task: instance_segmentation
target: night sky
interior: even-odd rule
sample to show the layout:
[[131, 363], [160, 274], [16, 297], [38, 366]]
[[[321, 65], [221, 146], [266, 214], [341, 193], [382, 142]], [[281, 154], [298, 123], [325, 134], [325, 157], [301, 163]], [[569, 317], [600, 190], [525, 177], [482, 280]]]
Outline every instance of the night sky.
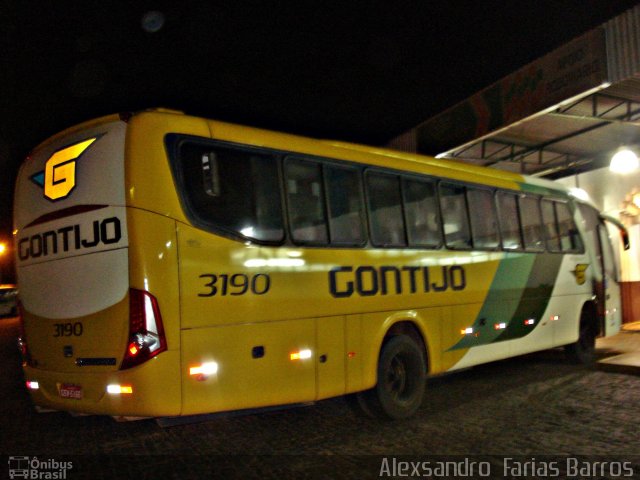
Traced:
[[380, 144], [533, 60], [637, 4], [636, 0], [557, 0], [370, 2], [175, 1], [171, 2], [48, 1], [0, 0], [0, 165], [3, 170], [0, 183], [0, 240], [10, 238], [12, 189], [18, 165], [28, 151], [49, 136], [75, 123], [105, 114], [162, 106], [212, 118], [325, 138]]

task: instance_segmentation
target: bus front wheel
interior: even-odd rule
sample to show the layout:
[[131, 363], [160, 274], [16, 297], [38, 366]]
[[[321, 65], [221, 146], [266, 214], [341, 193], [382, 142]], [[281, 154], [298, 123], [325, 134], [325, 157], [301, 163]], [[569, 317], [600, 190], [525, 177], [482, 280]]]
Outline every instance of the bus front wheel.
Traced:
[[571, 362], [590, 366], [594, 364], [596, 356], [595, 349], [596, 338], [598, 334], [597, 322], [590, 310], [585, 308], [581, 314], [579, 330], [579, 338], [575, 343], [565, 346], [565, 351], [568, 357]]
[[388, 339], [382, 346], [377, 367], [377, 385], [372, 389], [358, 394], [358, 402], [365, 413], [374, 416], [389, 419], [403, 419], [412, 416], [419, 408], [424, 397], [426, 378], [426, 366], [424, 354], [413, 339], [405, 335], [397, 335]]

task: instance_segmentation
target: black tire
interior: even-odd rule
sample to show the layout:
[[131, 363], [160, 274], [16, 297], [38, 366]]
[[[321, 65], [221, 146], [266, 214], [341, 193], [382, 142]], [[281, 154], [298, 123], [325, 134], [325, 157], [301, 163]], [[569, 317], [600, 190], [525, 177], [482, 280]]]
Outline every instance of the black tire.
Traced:
[[581, 364], [588, 366], [592, 366], [595, 362], [596, 357], [595, 348], [596, 338], [598, 334], [597, 322], [587, 309], [582, 311], [579, 330], [579, 338], [575, 343], [565, 346], [565, 352], [568, 358], [572, 363]]
[[413, 339], [404, 335], [390, 337], [382, 346], [378, 362], [377, 373], [377, 384], [373, 389], [357, 394], [356, 398], [360, 408], [365, 414], [385, 419], [404, 419], [414, 415], [423, 402], [426, 382], [426, 363], [424, 353]]

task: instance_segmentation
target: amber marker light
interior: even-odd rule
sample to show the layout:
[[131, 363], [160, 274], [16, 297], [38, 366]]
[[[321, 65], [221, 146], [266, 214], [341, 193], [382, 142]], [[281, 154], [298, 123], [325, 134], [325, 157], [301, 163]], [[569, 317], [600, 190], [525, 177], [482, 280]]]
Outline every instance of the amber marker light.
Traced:
[[290, 360], [294, 361], [295, 360], [300, 360], [307, 359], [311, 358], [312, 354], [311, 350], [307, 349], [306, 349], [295, 352], [294, 352], [290, 354]]
[[217, 362], [206, 362], [199, 365], [196, 365], [189, 368], [189, 374], [197, 380], [201, 381], [205, 380], [209, 377], [217, 374], [219, 367]]
[[131, 385], [129, 385], [111, 384], [107, 386], [107, 392], [110, 394], [116, 395], [123, 394], [131, 394], [133, 393], [133, 389]]

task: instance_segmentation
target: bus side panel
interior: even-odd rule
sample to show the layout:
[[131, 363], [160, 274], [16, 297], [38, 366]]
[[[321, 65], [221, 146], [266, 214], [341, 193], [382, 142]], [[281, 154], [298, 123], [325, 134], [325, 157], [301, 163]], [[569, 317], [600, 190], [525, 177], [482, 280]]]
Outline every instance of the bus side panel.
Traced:
[[566, 345], [574, 342], [578, 339], [580, 318], [583, 305], [591, 300], [593, 296], [594, 275], [597, 271], [597, 266], [593, 264], [590, 255], [586, 254], [565, 255], [554, 288], [550, 304], [545, 316], [545, 320], [552, 322], [554, 329], [554, 346]]
[[[255, 324], [248, 324], [207, 328], [187, 329], [182, 331], [183, 414], [191, 414], [252, 408], [311, 401], [316, 397], [316, 363], [318, 359], [315, 342], [315, 319], [305, 319]], [[215, 361], [216, 369], [212, 374], [190, 374], [191, 370], [205, 364], [212, 365]], [[301, 352], [310, 351], [309, 358]]]
[[[129, 287], [147, 291], [157, 299], [167, 343], [167, 352], [161, 353], [141, 366], [130, 369], [133, 371], [144, 368], [155, 368], [159, 370], [158, 377], [162, 384], [163, 395], [155, 400], [160, 403], [170, 405], [175, 415], [180, 413], [181, 390], [179, 353], [180, 349], [180, 299], [178, 279], [178, 257], [176, 241], [176, 226], [174, 220], [149, 212], [132, 208], [128, 208], [128, 218], [130, 246], [129, 251]], [[160, 357], [169, 357], [175, 359], [171, 362], [157, 362]]]
[[346, 349], [347, 345], [345, 340], [346, 316], [322, 317], [316, 320], [316, 333], [318, 358], [317, 369], [317, 390], [316, 399], [320, 399], [343, 395], [346, 387], [346, 371], [349, 367], [348, 363], [351, 359], [347, 354]]
[[345, 348], [347, 356], [347, 360], [345, 373], [346, 377], [345, 382], [346, 382], [345, 389], [347, 393], [356, 392], [365, 389], [363, 378], [363, 355], [358, 353], [363, 352], [362, 344], [363, 340], [362, 325], [362, 315], [358, 314], [346, 316], [345, 337]]

